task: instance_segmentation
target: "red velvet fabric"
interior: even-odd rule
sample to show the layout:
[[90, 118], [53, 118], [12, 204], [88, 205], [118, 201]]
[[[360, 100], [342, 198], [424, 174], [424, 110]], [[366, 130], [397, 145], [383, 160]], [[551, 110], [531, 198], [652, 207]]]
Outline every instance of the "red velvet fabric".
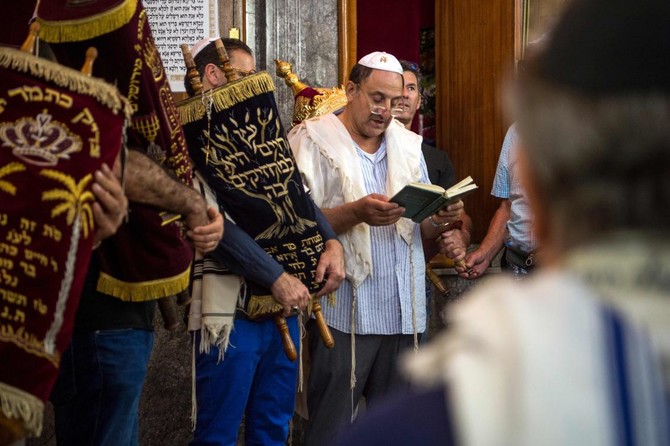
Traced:
[[35, 9], [36, 0], [0, 0], [0, 9], [3, 15], [3, 26], [0, 26], [0, 45], [16, 47], [20, 47], [28, 33], [29, 25], [29, 21]]
[[[94, 75], [102, 78], [115, 85], [129, 100], [135, 112], [132, 118], [132, 127], [128, 133], [128, 145], [134, 148], [138, 148], [171, 171], [185, 184], [191, 185], [192, 174], [183, 134], [165, 72], [154, 42], [144, 8], [139, 1], [137, 10], [128, 23], [113, 31], [82, 42], [50, 43], [60, 63], [74, 67], [81, 66], [86, 49], [90, 46], [97, 47], [99, 55], [94, 65]], [[172, 287], [163, 288], [164, 280], [180, 275], [188, 270], [193, 256], [192, 248], [183, 237], [177, 224], [162, 226], [159, 210], [131, 202], [129, 223], [122, 226], [116, 235], [104, 241], [96, 253], [100, 258], [103, 271], [123, 283], [121, 295], [143, 287], [149, 282], [155, 282], [151, 298], [155, 299], [176, 293]], [[41, 0], [38, 18], [53, 20], [59, 5], [63, 4], [66, 0]], [[105, 11], [105, 2], [101, 2], [99, 13]], [[138, 300], [148, 300], [145, 292]]]
[[419, 46], [420, 38], [419, 33], [421, 22], [421, 0], [367, 0], [357, 2], [357, 54], [359, 59], [365, 55], [375, 51], [383, 51], [392, 54], [398, 58], [413, 61], [419, 61]]
[[[0, 382], [25, 391], [43, 400], [47, 399], [56, 378], [60, 355], [69, 342], [75, 312], [91, 254], [95, 229], [90, 207], [94, 199], [91, 190], [93, 172], [104, 162], [112, 166], [121, 146], [124, 117], [122, 113], [115, 114], [92, 97], [63, 89], [52, 83], [10, 69], [0, 68], [0, 365]], [[51, 352], [45, 347], [45, 337], [50, 330], [54, 330], [55, 351]], [[62, 325], [55, 318], [59, 297], [62, 305]], [[35, 65], [44, 63], [35, 57]], [[78, 231], [75, 223], [78, 218], [80, 225]]]

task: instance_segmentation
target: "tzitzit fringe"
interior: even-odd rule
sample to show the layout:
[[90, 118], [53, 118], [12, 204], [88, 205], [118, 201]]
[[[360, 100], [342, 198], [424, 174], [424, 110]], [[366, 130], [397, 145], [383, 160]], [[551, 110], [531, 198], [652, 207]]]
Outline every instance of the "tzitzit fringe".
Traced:
[[[260, 72], [232, 82], [217, 88], [211, 92], [212, 105], [215, 112], [219, 112], [261, 94], [272, 92], [276, 89], [273, 80], [267, 72]], [[201, 119], [207, 114], [206, 106], [200, 96], [196, 96], [188, 99], [177, 106], [182, 125], [191, 123]], [[203, 95], [209, 94], [203, 91]]]
[[196, 428], [197, 420], [197, 407], [196, 384], [196, 338], [194, 334], [192, 337], [192, 346], [191, 369], [191, 382], [192, 386], [191, 393], [191, 431], [194, 432]]
[[154, 300], [165, 297], [175, 295], [188, 288], [190, 277], [190, 265], [185, 271], [172, 277], [150, 281], [138, 282], [128, 282], [122, 281], [113, 277], [101, 271], [97, 286], [97, 290], [101, 292], [115, 297], [123, 301], [132, 302], [138, 302]]
[[353, 423], [356, 413], [354, 403], [354, 392], [356, 384], [356, 377], [355, 373], [356, 365], [355, 338], [355, 312], [357, 296], [357, 288], [352, 282], [352, 293], [351, 316], [351, 327], [350, 331], [351, 347], [351, 364], [350, 379], [351, 401], [352, 412], [350, 421]]
[[[301, 392], [303, 391], [304, 378], [304, 374], [303, 353], [305, 345], [304, 344], [306, 334], [305, 325], [305, 321], [303, 317], [303, 312], [298, 313], [298, 322], [300, 341], [299, 349], [300, 347], [299, 356], [299, 360], [298, 383], [298, 391]], [[292, 444], [290, 441], [288, 444]]]
[[29, 53], [8, 47], [1, 47], [0, 52], [0, 67], [13, 70], [39, 78], [47, 82], [52, 82], [58, 86], [80, 94], [89, 96], [95, 99], [103, 105], [111, 109], [114, 114], [123, 113], [128, 120], [133, 113], [129, 102], [120, 94], [116, 88], [102, 80], [86, 76], [77, 71], [50, 61], [35, 56]]
[[61, 43], [85, 41], [116, 30], [127, 24], [131, 19], [137, 10], [138, 0], [126, 0], [118, 5], [98, 14], [79, 19], [52, 21], [42, 19], [38, 17], [38, 21], [40, 24], [39, 34], [40, 38], [50, 43]]
[[0, 382], [0, 410], [3, 416], [11, 420], [20, 420], [22, 427], [32, 436], [40, 436], [43, 426], [43, 422], [44, 404], [42, 400], [22, 390], [4, 383]]
[[418, 352], [419, 344], [418, 340], [417, 323], [416, 314], [417, 316], [416, 299], [415, 284], [414, 271], [413, 246], [414, 232], [410, 239], [410, 276], [411, 282], [412, 314], [414, 350], [415, 353]]

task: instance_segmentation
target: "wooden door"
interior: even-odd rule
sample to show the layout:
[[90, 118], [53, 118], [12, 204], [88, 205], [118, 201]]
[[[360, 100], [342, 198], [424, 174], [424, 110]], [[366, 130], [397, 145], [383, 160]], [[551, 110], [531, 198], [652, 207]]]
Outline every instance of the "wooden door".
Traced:
[[474, 224], [472, 242], [479, 243], [485, 235], [491, 218], [497, 207], [497, 202], [490, 194], [492, 183], [503, 138], [509, 123], [502, 111], [502, 83], [513, 71], [515, 55], [515, 0], [436, 0], [436, 36], [437, 144], [439, 149], [446, 150], [455, 166], [459, 179], [470, 174], [480, 189], [466, 198], [466, 211], [472, 216]]

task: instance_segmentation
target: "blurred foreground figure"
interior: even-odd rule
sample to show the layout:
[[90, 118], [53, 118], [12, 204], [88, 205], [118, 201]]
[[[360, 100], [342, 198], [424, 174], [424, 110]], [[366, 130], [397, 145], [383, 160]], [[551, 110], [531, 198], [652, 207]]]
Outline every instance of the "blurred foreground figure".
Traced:
[[544, 48], [529, 64], [515, 93], [525, 179], [537, 221], [537, 235], [543, 247], [542, 269], [525, 281], [515, 282], [505, 276], [482, 285], [453, 312], [452, 330], [404, 364], [415, 384], [427, 386], [365, 415], [339, 444], [611, 445], [616, 444], [670, 445], [667, 400], [670, 378], [670, 163], [670, 36], [670, 3], [664, 0], [576, 0], [571, 3]]

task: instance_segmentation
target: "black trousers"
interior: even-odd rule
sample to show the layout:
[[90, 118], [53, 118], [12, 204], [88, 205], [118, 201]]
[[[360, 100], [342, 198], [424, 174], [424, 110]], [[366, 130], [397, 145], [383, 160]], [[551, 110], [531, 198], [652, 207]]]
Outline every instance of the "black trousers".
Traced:
[[309, 414], [309, 419], [305, 433], [305, 446], [319, 446], [328, 444], [341, 429], [346, 429], [352, 420], [352, 416], [363, 396], [367, 406], [374, 405], [379, 398], [394, 391], [407, 389], [409, 384], [398, 374], [397, 361], [400, 354], [413, 348], [413, 335], [355, 335], [355, 368], [356, 384], [353, 393], [350, 384], [352, 360], [351, 351], [351, 335], [331, 328], [332, 334], [336, 345], [332, 350], [325, 347], [313, 321], [308, 326], [310, 333], [309, 348], [311, 356], [311, 369], [308, 384], [307, 402]]

